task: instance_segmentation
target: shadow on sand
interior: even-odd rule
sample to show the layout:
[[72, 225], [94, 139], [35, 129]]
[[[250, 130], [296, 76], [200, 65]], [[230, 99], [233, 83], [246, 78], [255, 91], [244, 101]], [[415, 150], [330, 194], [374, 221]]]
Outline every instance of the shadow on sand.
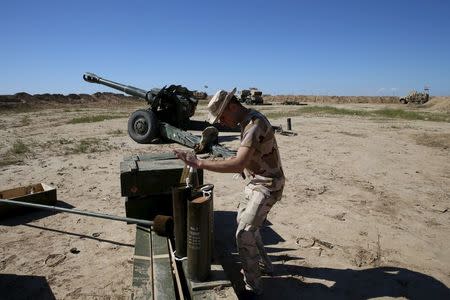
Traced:
[[[43, 210], [35, 208], [19, 207], [18, 211], [14, 211], [11, 215], [4, 219], [0, 220], [0, 225], [10, 226], [14, 226], [21, 225], [53, 215], [57, 213], [57, 212], [49, 210]], [[71, 209], [75, 207], [63, 201], [58, 200], [55, 206], [58, 207]]]
[[[97, 237], [78, 233], [61, 230], [53, 228], [45, 227], [32, 224], [28, 224], [33, 221], [48, 217], [62, 212], [34, 209], [35, 208], [23, 210], [19, 215], [14, 215], [5, 219], [0, 220], [0, 225], [8, 226], [12, 227], [16, 226], [21, 225], [32, 228], [73, 236], [78, 237], [82, 239], [86, 239], [95, 240], [99, 242], [103, 242], [113, 244], [118, 246], [131, 247], [135, 246], [132, 244], [123, 243]], [[55, 206], [58, 207], [70, 209], [75, 207], [63, 201], [58, 200]], [[83, 216], [86, 218], [92, 218], [87, 216]], [[0, 299], [2, 299], [1, 294], [0, 295]]]
[[16, 274], [0, 274], [0, 299], [26, 299], [49, 300], [56, 299], [45, 277], [41, 276], [15, 275]]
[[[444, 284], [431, 276], [403, 268], [392, 266], [379, 267], [366, 269], [340, 269], [307, 267], [287, 264], [291, 260], [300, 260], [304, 258], [287, 255], [272, 255], [277, 252], [284, 252], [296, 249], [283, 249], [271, 247], [265, 247], [274, 262], [275, 271], [273, 277], [263, 276], [264, 294], [257, 299], [367, 299], [379, 297], [404, 297], [408, 299], [450, 299], [450, 289]], [[235, 245], [236, 217], [236, 212], [224, 211], [215, 211], [215, 249], [222, 264], [237, 293], [243, 288], [242, 277], [240, 273], [240, 265]], [[285, 240], [270, 227], [270, 223], [266, 222], [261, 232], [265, 245], [273, 245]], [[276, 263], [281, 259], [283, 263]]]
[[[370, 299], [380, 297], [403, 297], [409, 299], [450, 299], [450, 291], [448, 287], [441, 282], [431, 276], [403, 268], [393, 267], [379, 267], [360, 270], [304, 267], [284, 264], [285, 265], [276, 265], [274, 277], [267, 277], [263, 279], [265, 289], [265, 293], [261, 299]], [[314, 280], [325, 280], [330, 283], [328, 284], [310, 282]], [[307, 278], [309, 282], [302, 282], [303, 278]]]

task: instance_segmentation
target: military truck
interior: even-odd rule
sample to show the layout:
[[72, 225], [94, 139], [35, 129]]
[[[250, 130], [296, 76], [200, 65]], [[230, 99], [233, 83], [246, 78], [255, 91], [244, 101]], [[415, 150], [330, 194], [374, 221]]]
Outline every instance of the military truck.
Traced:
[[399, 98], [400, 103], [406, 104], [408, 103], [419, 104], [423, 104], [429, 101], [429, 93], [425, 92], [418, 92], [414, 90], [413, 89], [407, 96]]
[[256, 88], [251, 88], [249, 89], [241, 90], [239, 94], [238, 95], [238, 100], [242, 103], [253, 105], [258, 104], [263, 104], [262, 92], [260, 91]]

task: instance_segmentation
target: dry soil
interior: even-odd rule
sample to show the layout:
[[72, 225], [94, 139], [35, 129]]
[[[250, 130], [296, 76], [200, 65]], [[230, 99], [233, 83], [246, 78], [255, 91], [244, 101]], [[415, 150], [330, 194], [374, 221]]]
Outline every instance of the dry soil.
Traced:
[[[396, 297], [418, 299], [447, 297], [450, 293], [450, 123], [350, 116], [316, 115], [292, 116], [292, 126], [297, 136], [276, 135], [287, 180], [282, 200], [274, 206], [262, 231], [267, 249], [275, 264], [274, 277], [264, 277], [265, 292], [263, 299], [355, 298]], [[123, 157], [138, 153], [157, 153], [184, 148], [176, 144], [140, 145], [131, 140], [126, 133], [127, 115], [141, 106], [132, 106], [73, 107], [34, 110], [26, 112], [4, 112], [0, 120], [0, 190], [41, 182], [56, 186], [60, 205], [124, 216], [124, 200], [120, 194], [119, 164]], [[22, 217], [0, 221], [0, 290], [3, 294], [32, 299], [54, 295], [58, 299], [129, 299], [132, 295], [132, 265], [135, 226], [117, 222], [61, 213], [53, 214], [38, 212]], [[222, 230], [216, 233], [223, 251], [229, 251], [228, 262], [237, 260], [233, 236], [235, 211], [242, 194], [244, 182], [233, 178], [233, 174], [205, 173], [205, 182], [215, 184], [215, 204], [216, 222]], [[406, 108], [395, 104], [347, 104], [341, 107], [355, 109]], [[113, 115], [117, 118], [91, 123], [70, 123], [75, 117]], [[239, 135], [227, 132], [219, 134], [222, 144], [235, 149], [239, 144]], [[273, 105], [255, 108], [266, 112], [272, 110], [287, 111], [293, 107]], [[206, 118], [205, 106], [201, 104], [195, 118], [202, 121]], [[231, 264], [230, 276], [236, 282], [238, 266]], [[270, 119], [273, 125], [285, 125], [287, 118]], [[435, 112], [436, 106], [421, 108]]]

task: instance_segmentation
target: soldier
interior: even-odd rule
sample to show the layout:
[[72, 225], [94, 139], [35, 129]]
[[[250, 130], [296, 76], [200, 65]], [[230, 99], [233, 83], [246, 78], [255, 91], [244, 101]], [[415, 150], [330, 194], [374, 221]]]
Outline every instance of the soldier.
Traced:
[[280, 157], [273, 129], [267, 118], [258, 111], [244, 107], [234, 95], [236, 88], [229, 93], [220, 89], [208, 103], [209, 120], [211, 124], [218, 122], [223, 125], [233, 128], [240, 124], [241, 130], [241, 142], [235, 157], [223, 161], [198, 160], [194, 154], [187, 152], [175, 151], [177, 156], [190, 166], [216, 172], [229, 173], [240, 173], [244, 178], [248, 176], [249, 180], [244, 190], [245, 196], [239, 203], [237, 217], [238, 226], [236, 234], [236, 240], [242, 264], [242, 269], [245, 285], [245, 293], [256, 294], [262, 293], [261, 278], [261, 273], [272, 274], [273, 266], [264, 248], [259, 230], [271, 208], [281, 198], [285, 180], [281, 164]]

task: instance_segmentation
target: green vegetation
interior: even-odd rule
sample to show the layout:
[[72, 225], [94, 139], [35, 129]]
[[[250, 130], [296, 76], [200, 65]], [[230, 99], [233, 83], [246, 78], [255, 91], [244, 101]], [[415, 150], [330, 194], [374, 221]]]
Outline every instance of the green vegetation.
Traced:
[[90, 109], [84, 108], [67, 108], [63, 109], [63, 112], [86, 112]]
[[108, 151], [113, 149], [117, 149], [117, 147], [112, 146], [108, 143], [107, 139], [93, 138], [87, 138], [77, 141], [75, 141], [69, 145], [65, 147], [64, 155], [72, 154], [91, 153]]
[[49, 140], [45, 142], [38, 144], [38, 147], [43, 151], [48, 151], [53, 153], [56, 155], [63, 155], [78, 154], [87, 153], [102, 152], [117, 149], [117, 147], [110, 145], [107, 138], [86, 138], [79, 140], [75, 139], [59, 138], [60, 139]]
[[12, 146], [7, 152], [0, 156], [0, 166], [4, 166], [14, 164], [21, 163], [26, 154], [30, 152], [30, 150], [28, 146], [20, 140], [16, 140], [13, 144]]
[[22, 155], [26, 153], [30, 150], [27, 145], [22, 142], [21, 140], [16, 140], [18, 141], [15, 141], [10, 151], [11, 154], [15, 154]]
[[21, 163], [24, 160], [21, 158], [16, 157], [9, 155], [5, 155], [7, 156], [2, 156], [0, 159], [0, 167]]
[[96, 122], [100, 122], [106, 120], [120, 118], [128, 117], [124, 114], [117, 114], [115, 115], [102, 115], [90, 116], [86, 116], [82, 117], [74, 118], [67, 123], [70, 124], [89, 123]]
[[412, 120], [439, 121], [437, 122], [450, 122], [450, 114], [422, 112], [408, 111], [397, 109], [384, 109], [368, 111], [370, 110], [356, 110], [326, 106], [308, 106], [284, 112], [280, 111], [271, 112], [267, 112], [266, 115], [269, 118], [291, 117], [306, 114], [327, 115], [347, 115], [365, 117], [373, 117], [390, 118]]
[[20, 123], [21, 123], [20, 126], [27, 126], [31, 124], [31, 120], [29, 116], [28, 115], [24, 115], [21, 120]]
[[104, 151], [104, 143], [101, 139], [97, 138], [87, 138], [79, 141], [71, 148], [67, 148], [67, 150], [69, 150], [67, 154], [68, 154], [90, 153]]
[[438, 148], [449, 149], [450, 147], [450, 134], [446, 133], [437, 133], [435, 134], [423, 133], [415, 136], [416, 142], [417, 144], [425, 146]]
[[117, 129], [116, 130], [108, 131], [107, 134], [117, 136], [123, 135], [125, 132], [123, 130]]
[[410, 120], [422, 120], [431, 121], [446, 122], [450, 122], [450, 114], [435, 113], [423, 112], [407, 111], [399, 109], [382, 109], [373, 111], [374, 115], [390, 118], [396, 118]]
[[72, 140], [66, 139], [64, 138], [60, 138], [58, 141], [59, 144], [62, 145], [73, 144], [74, 141]]
[[96, 152], [95, 150], [99, 144], [99, 142], [97, 139], [93, 139], [91, 140], [81, 140], [78, 144], [77, 143], [73, 149], [74, 154], [75, 153], [79, 153]]
[[338, 131], [338, 133], [354, 137], [366, 137], [366, 135], [364, 134], [359, 133], [355, 133], [344, 131]]
[[61, 138], [59, 139], [53, 140], [49, 140], [43, 143], [41, 143], [38, 145], [41, 149], [50, 150], [55, 149], [55, 147], [59, 149], [60, 145], [67, 145], [72, 144], [76, 141], [72, 139]]
[[22, 113], [37, 112], [43, 110], [37, 107], [33, 107], [28, 105], [20, 105], [22, 106], [12, 107], [0, 107], [0, 112], [3, 113], [15, 114]]

